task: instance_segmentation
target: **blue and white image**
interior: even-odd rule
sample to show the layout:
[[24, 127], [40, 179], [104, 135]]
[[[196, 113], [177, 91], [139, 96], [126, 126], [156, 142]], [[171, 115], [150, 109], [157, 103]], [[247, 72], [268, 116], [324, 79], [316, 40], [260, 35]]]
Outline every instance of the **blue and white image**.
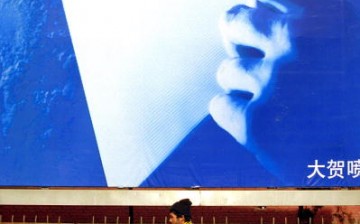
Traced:
[[99, 0], [4, 0], [0, 5], [1, 15], [0, 58], [0, 186], [73, 186], [96, 187], [350, 187], [360, 185], [360, 15], [360, 4], [352, 0], [231, 0], [227, 1], [175, 0], [141, 0], [137, 1]]

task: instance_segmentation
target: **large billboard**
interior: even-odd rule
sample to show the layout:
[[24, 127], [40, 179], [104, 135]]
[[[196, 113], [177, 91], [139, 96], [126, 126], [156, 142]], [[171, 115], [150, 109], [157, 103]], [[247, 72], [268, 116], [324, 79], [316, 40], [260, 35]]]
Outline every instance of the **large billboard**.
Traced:
[[159, 187], [360, 187], [360, 4], [351, 0], [228, 0], [139, 0], [135, 1], [103, 0], [5, 0], [0, 3], [1, 16], [0, 55], [1, 76], [0, 83], [0, 186]]

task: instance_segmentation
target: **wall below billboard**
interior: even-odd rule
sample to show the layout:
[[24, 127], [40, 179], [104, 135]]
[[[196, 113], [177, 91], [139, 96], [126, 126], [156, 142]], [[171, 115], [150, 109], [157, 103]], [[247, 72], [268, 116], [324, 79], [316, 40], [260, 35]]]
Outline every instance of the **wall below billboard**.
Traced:
[[[169, 206], [138, 206], [131, 208], [133, 216], [129, 216], [129, 207], [124, 206], [120, 207], [116, 206], [40, 206], [0, 206], [2, 219], [2, 222], [14, 222], [23, 223], [24, 218], [26, 222], [34, 222], [36, 216], [37, 223], [129, 223], [129, 218], [134, 223], [167, 223]], [[303, 211], [312, 211], [317, 208], [316, 213], [310, 218], [301, 214], [298, 206], [282, 206], [262, 207], [240, 206], [231, 206], [227, 207], [219, 206], [193, 206], [192, 211], [193, 223], [210, 223], [214, 224], [219, 223], [271, 223], [275, 222], [292, 223], [298, 223], [298, 220], [302, 222], [343, 224], [344, 223], [359, 223], [360, 206], [304, 206]]]
[[139, 188], [133, 189], [101, 188], [84, 188], [80, 189], [76, 188], [50, 188], [32, 189], [21, 188], [17, 189], [0, 189], [0, 204], [5, 205], [58, 205], [115, 206], [165, 206], [171, 204], [183, 198], [191, 198], [192, 202], [194, 206], [285, 206], [312, 205], [342, 205], [347, 206], [360, 204], [359, 189], [340, 190], [336, 189], [331, 190], [321, 189], [317, 190], [313, 189], [306, 190], [294, 189], [204, 189], [143, 189]]

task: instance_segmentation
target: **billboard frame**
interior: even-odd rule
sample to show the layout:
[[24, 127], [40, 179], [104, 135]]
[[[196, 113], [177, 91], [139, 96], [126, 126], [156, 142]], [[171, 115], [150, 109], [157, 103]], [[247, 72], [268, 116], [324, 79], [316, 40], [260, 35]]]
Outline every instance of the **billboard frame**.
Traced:
[[287, 206], [310, 205], [340, 205], [345, 206], [360, 205], [360, 188], [300, 189], [236, 189], [228, 188], [222, 189], [218, 188], [214, 189], [202, 189], [198, 188], [190, 189], [174, 189], [124, 188], [0, 188], [0, 205], [35, 205], [102, 206], [167, 206], [182, 198], [191, 198], [194, 206]]

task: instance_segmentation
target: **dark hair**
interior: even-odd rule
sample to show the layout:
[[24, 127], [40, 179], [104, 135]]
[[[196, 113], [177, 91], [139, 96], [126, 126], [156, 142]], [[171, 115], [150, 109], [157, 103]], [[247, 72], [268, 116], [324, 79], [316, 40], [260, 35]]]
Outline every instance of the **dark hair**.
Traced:
[[178, 218], [182, 216], [184, 216], [186, 222], [191, 221], [191, 208], [192, 202], [188, 199], [183, 199], [179, 201], [174, 203], [170, 208], [170, 212], [174, 213]]

